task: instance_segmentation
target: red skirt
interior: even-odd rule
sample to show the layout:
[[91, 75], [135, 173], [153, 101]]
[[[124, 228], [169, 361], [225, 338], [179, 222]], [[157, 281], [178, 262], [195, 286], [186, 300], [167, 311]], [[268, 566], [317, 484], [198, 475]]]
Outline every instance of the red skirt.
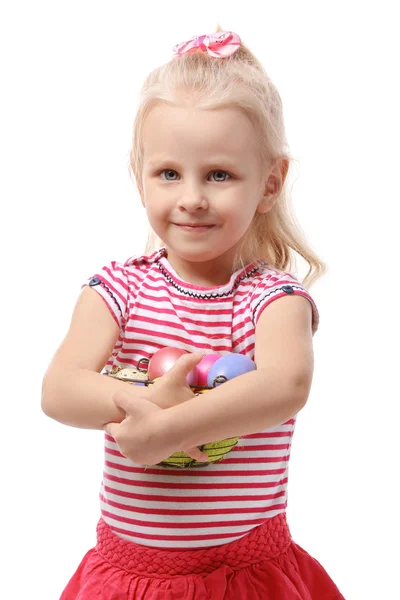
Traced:
[[159, 549], [136, 544], [116, 536], [102, 518], [98, 523], [96, 547], [88, 551], [61, 596], [60, 600], [270, 600], [344, 600], [343, 596], [320, 563], [292, 541], [284, 512], [266, 521], [242, 538], [228, 544], [200, 549], [179, 551]]

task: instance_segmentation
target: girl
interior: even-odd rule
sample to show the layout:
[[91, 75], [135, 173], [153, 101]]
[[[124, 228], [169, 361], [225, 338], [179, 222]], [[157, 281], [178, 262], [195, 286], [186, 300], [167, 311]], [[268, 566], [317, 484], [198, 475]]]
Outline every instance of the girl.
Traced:
[[[150, 74], [145, 83], [134, 127], [131, 165], [154, 236], [144, 255], [120, 263], [112, 261], [87, 280], [77, 302], [68, 334], [53, 358], [43, 381], [42, 408], [47, 415], [70, 426], [105, 430], [105, 468], [100, 494], [101, 509], [96, 547], [88, 551], [63, 593], [61, 600], [196, 599], [330, 600], [344, 598], [321, 565], [292, 540], [285, 517], [289, 454], [296, 416], [308, 399], [313, 373], [312, 338], [317, 329], [320, 315], [306, 287], [321, 275], [325, 266], [307, 246], [288, 209], [285, 182], [289, 166], [280, 97], [262, 67], [235, 33], [221, 31], [177, 45], [173, 59]], [[198, 396], [193, 393], [185, 379], [206, 353], [241, 353], [253, 359], [257, 368]], [[117, 367], [135, 367], [141, 358], [151, 358], [156, 351], [169, 345], [189, 351], [153, 386], [128, 386], [126, 382], [102, 375]], [[204, 443], [239, 436], [239, 443], [218, 462], [210, 462]], [[291, 249], [303, 256], [311, 268], [303, 285], [290, 273]], [[176, 451], [185, 451], [198, 463], [180, 470], [158, 464]]]

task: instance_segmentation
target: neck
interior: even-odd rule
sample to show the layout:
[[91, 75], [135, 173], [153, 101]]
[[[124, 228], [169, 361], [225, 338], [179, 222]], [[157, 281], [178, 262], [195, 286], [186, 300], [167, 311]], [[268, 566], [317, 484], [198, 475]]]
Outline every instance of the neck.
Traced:
[[233, 272], [231, 260], [226, 263], [214, 260], [203, 262], [195, 262], [186, 260], [172, 253], [167, 248], [167, 258], [172, 267], [182, 280], [200, 287], [211, 287], [223, 285], [229, 282]]

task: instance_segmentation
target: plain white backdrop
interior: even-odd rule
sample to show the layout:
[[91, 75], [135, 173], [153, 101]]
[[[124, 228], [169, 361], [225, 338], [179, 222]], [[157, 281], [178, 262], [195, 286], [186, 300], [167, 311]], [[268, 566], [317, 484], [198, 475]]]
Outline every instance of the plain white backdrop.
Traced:
[[237, 32], [264, 65], [282, 95], [289, 146], [296, 160], [292, 174], [295, 213], [313, 248], [329, 266], [329, 273], [310, 290], [320, 310], [321, 322], [315, 340], [315, 373], [309, 401], [299, 417], [292, 449], [289, 490], [289, 521], [294, 539], [323, 564], [348, 600], [385, 600], [399, 597], [398, 570], [398, 461], [399, 253], [399, 95], [396, 2], [263, 2], [258, 1], [149, 2], [84, 0], [23, 2], [17, 0], [0, 9], [1, 86], [0, 109], [1, 276], [2, 428], [1, 506], [2, 592], [7, 599], [56, 600], [87, 550], [94, 545], [99, 510], [98, 493], [102, 473], [103, 433], [69, 428], [47, 418], [40, 409], [41, 380], [49, 362], [67, 330], [81, 283], [108, 260], [122, 260], [143, 251], [147, 230], [145, 214], [127, 170], [133, 120], [140, 87], [149, 70], [170, 59], [174, 44], [215, 29], [217, 24]]

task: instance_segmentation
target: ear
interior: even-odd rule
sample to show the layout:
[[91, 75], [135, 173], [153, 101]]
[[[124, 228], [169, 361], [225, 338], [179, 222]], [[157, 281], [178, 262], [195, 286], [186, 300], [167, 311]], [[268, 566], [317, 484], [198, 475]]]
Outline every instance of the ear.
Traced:
[[277, 158], [268, 171], [266, 180], [264, 184], [264, 188], [262, 193], [262, 197], [257, 208], [257, 212], [262, 213], [266, 213], [272, 208], [279, 197], [287, 175], [289, 166], [289, 162], [287, 158]]

